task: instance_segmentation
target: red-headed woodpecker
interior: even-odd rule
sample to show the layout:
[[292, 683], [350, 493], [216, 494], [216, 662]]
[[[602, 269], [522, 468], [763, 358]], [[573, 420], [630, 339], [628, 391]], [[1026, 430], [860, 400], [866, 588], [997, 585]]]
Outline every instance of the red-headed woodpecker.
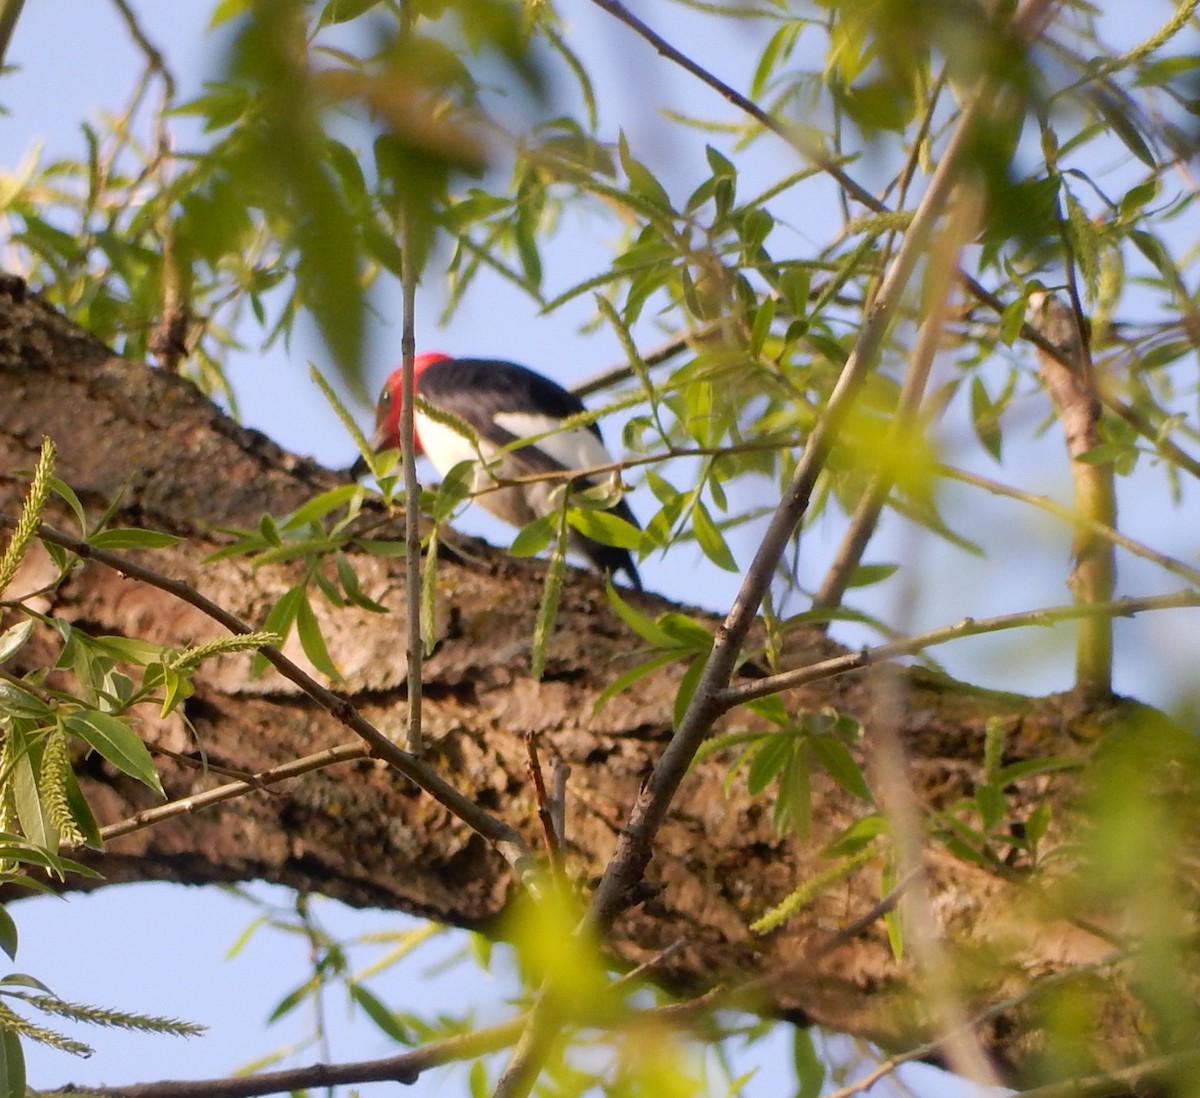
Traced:
[[[443, 411], [470, 428], [476, 437], [473, 441], [454, 428], [424, 413], [419, 405], [414, 411], [414, 439], [416, 454], [424, 454], [442, 476], [461, 462], [485, 460], [476, 470], [474, 488], [481, 506], [512, 525], [524, 526], [560, 508], [564, 481], [560, 478], [530, 481], [487, 491], [498, 481], [612, 464], [597, 425], [561, 430], [562, 421], [586, 411], [580, 400], [555, 382], [524, 367], [505, 361], [453, 358], [434, 352], [414, 357], [414, 386], [418, 397], [432, 409]], [[403, 371], [398, 368], [385, 382], [376, 410], [376, 431], [370, 443], [375, 450], [399, 448]], [[601, 544], [572, 530], [570, 544], [601, 572], [624, 572], [640, 591], [640, 576], [627, 549]], [[635, 526], [639, 525], [625, 501], [619, 498], [610, 511]], [[532, 440], [503, 454], [499, 452], [521, 439]]]

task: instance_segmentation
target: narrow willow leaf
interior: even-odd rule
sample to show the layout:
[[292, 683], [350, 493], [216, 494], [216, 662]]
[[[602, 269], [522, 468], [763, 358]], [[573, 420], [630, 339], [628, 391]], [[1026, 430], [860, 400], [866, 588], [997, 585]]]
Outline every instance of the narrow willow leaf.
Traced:
[[568, 521], [571, 526], [585, 536], [602, 544], [632, 550], [640, 548], [642, 540], [642, 531], [626, 520], [608, 511], [585, 510], [573, 506], [568, 512]]
[[0, 1098], [26, 1098], [26, 1074], [25, 1059], [18, 1034], [10, 1029], [0, 1029]]
[[705, 555], [715, 564], [726, 571], [735, 572], [739, 570], [737, 563], [724, 538], [702, 501], [697, 500], [692, 514], [693, 528], [697, 541]]
[[96, 532], [88, 538], [88, 544], [95, 548], [108, 550], [136, 548], [141, 549], [163, 548], [178, 544], [182, 539], [176, 536], [153, 530], [137, 528], [116, 528]]
[[546, 654], [555, 621], [564, 583], [566, 568], [565, 560], [567, 527], [565, 522], [561, 522], [556, 545], [547, 569], [542, 598], [539, 607], [534, 629], [531, 662], [531, 674], [535, 681], [540, 681], [545, 670]]
[[400, 1021], [399, 1016], [368, 990], [361, 983], [353, 983], [349, 989], [351, 997], [382, 1032], [399, 1044], [410, 1046], [413, 1042], [412, 1035]]
[[807, 742], [814, 755], [839, 785], [850, 794], [869, 803], [873, 802], [873, 796], [860, 768], [844, 743], [834, 735], [818, 735], [809, 736]]
[[520, 530], [514, 539], [509, 549], [511, 555], [519, 557], [533, 556], [545, 550], [555, 539], [557, 527], [557, 516], [552, 514], [541, 517]]
[[0, 904], [0, 948], [10, 959], [15, 961], [18, 948], [18, 930], [15, 922], [4, 906]]
[[795, 738], [785, 734], [776, 734], [765, 738], [761, 746], [752, 759], [747, 777], [747, 790], [753, 796], [759, 794], [789, 761], [795, 747]]
[[282, 523], [281, 529], [292, 530], [317, 521], [336, 509], [345, 505], [356, 496], [361, 496], [364, 490], [359, 484], [346, 484], [320, 494], [299, 508]]
[[47, 851], [54, 851], [58, 845], [58, 834], [42, 803], [38, 781], [38, 766], [41, 754], [36, 745], [25, 740], [24, 747], [13, 759], [11, 778], [12, 797], [21, 830], [30, 843]]
[[668, 194], [656, 177], [639, 161], [632, 156], [624, 132], [619, 134], [618, 151], [621, 164], [628, 180], [632, 193], [663, 211], [671, 211], [671, 204]]
[[160, 795], [164, 794], [152, 757], [142, 741], [125, 722], [110, 714], [97, 710], [82, 710], [65, 718], [63, 725], [86, 742], [104, 758], [123, 772], [133, 777]]
[[344, 551], [338, 550], [334, 557], [336, 574], [349, 603], [374, 613], [387, 613], [387, 608], [369, 597], [362, 590], [356, 571]]
[[608, 686], [593, 705], [593, 713], [597, 712], [612, 698], [646, 675], [679, 658], [678, 651], [661, 652], [647, 660], [638, 664], [620, 676]]
[[331, 679], [340, 679], [341, 675], [331, 659], [319, 622], [306, 592], [298, 604], [296, 620], [297, 633], [303, 650], [313, 666]]
[[675, 638], [663, 629], [650, 617], [641, 613], [625, 602], [617, 592], [610, 580], [606, 580], [606, 590], [611, 604], [621, 619], [636, 633], [655, 648], [678, 649], [679, 645]]
[[422, 586], [420, 605], [421, 623], [421, 633], [424, 655], [428, 656], [432, 653], [437, 641], [436, 617], [437, 589], [438, 549], [439, 542], [438, 528], [435, 524], [431, 531], [425, 557], [424, 567], [421, 578]]
[[879, 583], [887, 579], [898, 571], [900, 566], [896, 564], [862, 564], [855, 568], [848, 583], [850, 588], [861, 588]]
[[0, 664], [4, 663], [19, 651], [28, 641], [33, 631], [34, 623], [32, 619], [27, 619], [12, 626], [0, 635]]
[[826, 1066], [816, 1050], [811, 1029], [796, 1027], [793, 1029], [792, 1050], [792, 1061], [798, 1087], [794, 1098], [817, 1098], [822, 1092], [826, 1076]]

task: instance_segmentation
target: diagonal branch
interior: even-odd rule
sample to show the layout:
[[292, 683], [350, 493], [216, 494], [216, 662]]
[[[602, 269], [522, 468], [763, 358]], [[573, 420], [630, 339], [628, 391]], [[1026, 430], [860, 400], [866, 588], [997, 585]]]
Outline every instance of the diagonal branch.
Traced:
[[[315, 680], [274, 646], [264, 645], [256, 650], [286, 678], [368, 744], [373, 755], [383, 759], [492, 844], [523, 881], [529, 882], [535, 866], [528, 847], [514, 829], [473, 802], [417, 756], [400, 748], [358, 712], [352, 704]], [[38, 538], [163, 591], [192, 606], [233, 633], [242, 635], [254, 631], [250, 625], [186, 584], [170, 578], [117, 554], [42, 524], [38, 529]], [[14, 528], [16, 520], [0, 513], [0, 527]]]

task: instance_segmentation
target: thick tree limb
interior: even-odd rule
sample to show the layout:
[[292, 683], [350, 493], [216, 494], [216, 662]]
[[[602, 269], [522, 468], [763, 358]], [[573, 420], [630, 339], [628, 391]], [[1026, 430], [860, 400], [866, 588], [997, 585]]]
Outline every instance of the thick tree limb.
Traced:
[[[447, 782], [536, 844], [539, 825], [522, 734], [532, 731], [570, 767], [563, 857], [567, 872], [586, 891], [600, 878], [647, 772], [664, 747], [682, 667], [660, 667], [594, 713], [595, 701], [630, 663], [636, 643], [608, 605], [598, 580], [580, 572], [570, 577], [542, 683], [529, 678], [529, 643], [543, 567], [476, 545], [469, 560], [440, 560], [437, 644], [424, 670], [426, 761]], [[59, 470], [94, 515], [121, 492], [117, 523], [169, 529], [185, 540], [136, 559], [178, 579], [252, 626], [302, 574], [301, 565], [208, 559], [224, 541], [216, 527], [255, 526], [263, 513], [285, 514], [340, 480], [229, 421], [183, 379], [119, 358], [10, 282], [0, 297], [0, 510], [14, 512], [27, 484], [10, 470], [29, 468], [46, 433], [58, 444]], [[659, 828], [638, 904], [619, 912], [607, 941], [615, 957], [633, 966], [683, 940], [657, 971], [666, 985], [692, 994], [783, 970], [790, 976], [763, 989], [762, 1009], [878, 1041], [894, 1051], [937, 1036], [920, 1009], [920, 990], [895, 960], [879, 923], [823, 954], [814, 947], [875, 909], [884, 891], [877, 862], [817, 895], [778, 930], [758, 936], [747, 929], [762, 913], [828, 868], [822, 849], [872, 808], [815, 769], [812, 832], [805, 841], [775, 832], [768, 802], [727, 781], [727, 763], [719, 755], [691, 768]], [[478, 834], [378, 761], [361, 760], [298, 775], [273, 787], [120, 836], [89, 860], [109, 881], [170, 880], [198, 883], [260, 879], [325, 893], [349, 903], [410, 911], [468, 927], [497, 931], [514, 883], [511, 869]], [[1031, 699], [974, 689], [927, 673], [894, 673], [904, 702], [894, 717], [917, 797], [927, 809], [951, 812], [981, 783], [985, 729], [999, 720], [1006, 727], [1005, 760], [1083, 757], [1096, 717], [1080, 717], [1065, 699]], [[948, 947], [1004, 956], [1004, 964], [980, 971], [971, 1002], [984, 1006], [1024, 993], [1042, 974], [1068, 973], [1112, 948], [1103, 936], [1065, 917], [1051, 920], [1031, 902], [1038, 881], [1017, 846], [991, 870], [930, 842], [924, 852], [927, 887]], [[256, 679], [242, 657], [223, 657], [203, 667], [185, 711], [210, 760], [241, 773], [260, 774], [345, 742], [342, 723], [273, 669]], [[343, 691], [366, 721], [390, 735], [403, 735], [406, 679], [403, 570], [396, 561], [349, 549], [364, 591], [393, 610], [386, 616], [316, 604]], [[136, 636], [183, 648], [222, 633], [211, 617], [159, 589], [86, 561], [62, 586], [37, 595], [37, 607], [91, 633]], [[862, 720], [867, 744], [874, 734], [878, 690], [870, 668], [794, 687], [782, 697], [794, 714], [832, 708]], [[79, 760], [80, 782], [103, 826], [156, 807], [146, 791], [93, 756]], [[1012, 1073], [1029, 1053], [1017, 1008], [981, 1023], [978, 1036], [989, 1056]], [[1045, 798], [1068, 817], [1065, 779], [1041, 773], [1006, 789], [1007, 811], [1018, 821]], [[168, 757], [160, 773], [171, 800], [198, 795], [226, 780]], [[148, 709], [141, 722], [147, 739], [186, 757], [198, 748], [184, 724]], [[789, 646], [796, 667], [846, 655], [826, 637], [798, 634]], [[1137, 1027], [1115, 1008], [1104, 1035], [1114, 1066], [1137, 1038]], [[30, 555], [7, 597], [42, 589], [53, 568]], [[40, 628], [18, 658], [42, 666], [52, 661], [59, 638]], [[635, 596], [643, 613], [680, 609], [648, 596]], [[739, 710], [737, 729], [763, 727]]]

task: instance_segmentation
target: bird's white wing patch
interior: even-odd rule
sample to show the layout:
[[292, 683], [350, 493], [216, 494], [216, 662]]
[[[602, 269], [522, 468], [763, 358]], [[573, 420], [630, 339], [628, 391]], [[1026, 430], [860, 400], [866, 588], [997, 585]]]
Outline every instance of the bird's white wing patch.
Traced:
[[528, 413], [504, 412], [493, 416], [496, 424], [519, 439], [538, 438], [532, 445], [567, 469], [582, 469], [611, 464], [613, 459], [603, 444], [591, 430], [579, 428], [564, 431], [559, 429], [559, 422], [551, 417]]

